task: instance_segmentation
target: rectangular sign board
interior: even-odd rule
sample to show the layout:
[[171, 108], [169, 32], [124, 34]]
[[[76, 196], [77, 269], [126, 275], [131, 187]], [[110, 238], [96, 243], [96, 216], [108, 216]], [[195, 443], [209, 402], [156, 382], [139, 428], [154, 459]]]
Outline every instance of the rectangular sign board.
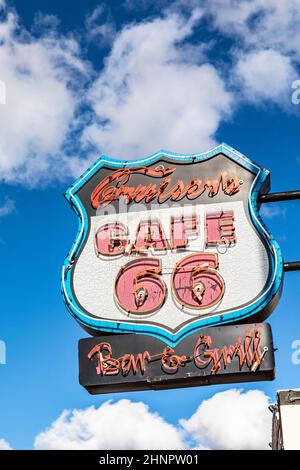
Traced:
[[140, 334], [117, 334], [83, 339], [79, 340], [79, 382], [92, 394], [186, 387], [225, 383], [249, 382], [275, 379], [274, 350], [271, 329], [269, 323], [260, 324], [236, 325], [206, 328], [191, 334], [176, 345], [171, 347], [163, 341], [152, 336]]

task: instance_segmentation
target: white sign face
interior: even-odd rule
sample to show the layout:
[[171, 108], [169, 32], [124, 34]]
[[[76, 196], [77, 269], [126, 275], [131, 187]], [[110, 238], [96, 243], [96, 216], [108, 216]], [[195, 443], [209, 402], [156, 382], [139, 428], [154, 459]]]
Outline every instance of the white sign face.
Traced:
[[96, 333], [100, 331], [147, 333], [175, 344], [192, 331], [203, 327], [244, 320], [260, 320], [274, 309], [279, 296], [282, 278], [282, 258], [278, 247], [260, 220], [256, 201], [258, 192], [267, 190], [269, 173], [241, 155], [223, 145], [206, 154], [187, 156], [179, 156], [163, 152], [140, 162], [118, 162], [103, 157], [67, 191], [67, 197], [75, 207], [81, 221], [79, 234], [63, 268], [63, 292], [68, 307], [77, 320], [88, 330]]

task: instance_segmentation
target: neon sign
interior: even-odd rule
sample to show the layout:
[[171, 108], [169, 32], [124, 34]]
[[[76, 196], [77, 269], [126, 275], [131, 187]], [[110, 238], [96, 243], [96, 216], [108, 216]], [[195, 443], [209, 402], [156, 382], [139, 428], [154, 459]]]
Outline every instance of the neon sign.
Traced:
[[78, 235], [63, 266], [62, 289], [68, 310], [84, 328], [96, 336], [99, 332], [147, 334], [165, 341], [172, 348], [192, 332], [208, 327], [240, 322], [256, 322], [266, 318], [276, 306], [280, 296], [283, 277], [283, 260], [278, 245], [264, 225], [259, 213], [258, 195], [269, 192], [270, 176], [268, 171], [252, 162], [248, 158], [224, 144], [208, 152], [197, 155], [181, 155], [161, 152], [140, 161], [125, 162], [102, 157], [67, 190], [66, 196], [79, 217], [80, 223]]
[[[91, 195], [91, 203], [94, 208], [104, 207], [122, 196], [127, 204], [134, 202], [139, 203], [143, 201], [150, 202], [155, 200], [161, 204], [169, 200], [174, 201], [179, 201], [186, 197], [191, 200], [198, 198], [206, 191], [209, 197], [213, 197], [217, 195], [220, 189], [227, 195], [230, 196], [240, 191], [243, 180], [238, 180], [237, 175], [228, 176], [227, 172], [222, 172], [218, 178], [214, 179], [204, 178], [197, 177], [186, 183], [182, 179], [178, 179], [173, 185], [172, 178], [168, 175], [172, 175], [177, 167], [168, 167], [166, 168], [162, 165], [155, 168], [142, 167], [132, 168], [125, 168], [115, 171], [98, 184]], [[144, 175], [145, 177], [160, 178], [164, 178], [161, 184], [150, 183], [146, 185], [140, 184], [136, 186], [125, 186], [130, 180], [133, 175]]]
[[250, 325], [226, 326], [215, 328], [209, 328], [202, 332], [194, 332], [175, 347], [171, 347], [164, 342], [155, 338], [143, 335], [122, 335], [123, 341], [120, 341], [120, 335], [115, 335], [98, 338], [87, 338], [79, 341], [79, 381], [91, 393], [105, 393], [117, 391], [128, 391], [148, 389], [159, 389], [186, 386], [248, 381], [270, 380], [274, 378], [274, 356], [271, 331], [269, 324], [252, 324]]

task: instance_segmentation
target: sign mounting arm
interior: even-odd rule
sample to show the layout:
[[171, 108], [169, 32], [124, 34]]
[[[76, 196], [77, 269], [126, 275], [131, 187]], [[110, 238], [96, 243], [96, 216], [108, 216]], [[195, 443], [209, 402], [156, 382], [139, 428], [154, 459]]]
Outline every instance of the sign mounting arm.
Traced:
[[266, 203], [277, 202], [295, 200], [300, 200], [300, 190], [295, 190], [295, 191], [275, 192], [277, 193], [263, 194], [259, 195], [258, 200], [259, 203]]
[[295, 261], [293, 262], [285, 262], [283, 266], [285, 272], [298, 271], [300, 271], [300, 261]]
[[[300, 190], [295, 190], [293, 191], [289, 191], [272, 193], [268, 194], [261, 194], [258, 199], [259, 204], [260, 203], [266, 203], [286, 201], [295, 200], [300, 200]], [[300, 261], [295, 261], [291, 262], [285, 262], [283, 266], [285, 272], [300, 271]]]

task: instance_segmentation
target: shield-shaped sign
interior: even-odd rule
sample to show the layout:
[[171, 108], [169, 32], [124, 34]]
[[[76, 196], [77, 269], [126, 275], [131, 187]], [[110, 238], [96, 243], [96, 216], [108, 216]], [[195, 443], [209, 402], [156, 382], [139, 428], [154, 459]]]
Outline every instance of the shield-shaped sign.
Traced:
[[183, 155], [163, 151], [139, 161], [116, 160], [103, 156], [67, 190], [66, 196], [79, 217], [79, 230], [74, 244], [63, 266], [62, 288], [67, 307], [78, 322], [94, 336], [102, 332], [119, 333], [140, 333], [152, 335], [174, 345], [192, 332], [208, 326], [219, 326], [224, 324], [260, 321], [270, 314], [278, 302], [283, 278], [283, 263], [279, 247], [265, 226], [259, 214], [258, 195], [270, 191], [270, 173], [227, 145], [223, 144], [208, 152], [199, 154]]

